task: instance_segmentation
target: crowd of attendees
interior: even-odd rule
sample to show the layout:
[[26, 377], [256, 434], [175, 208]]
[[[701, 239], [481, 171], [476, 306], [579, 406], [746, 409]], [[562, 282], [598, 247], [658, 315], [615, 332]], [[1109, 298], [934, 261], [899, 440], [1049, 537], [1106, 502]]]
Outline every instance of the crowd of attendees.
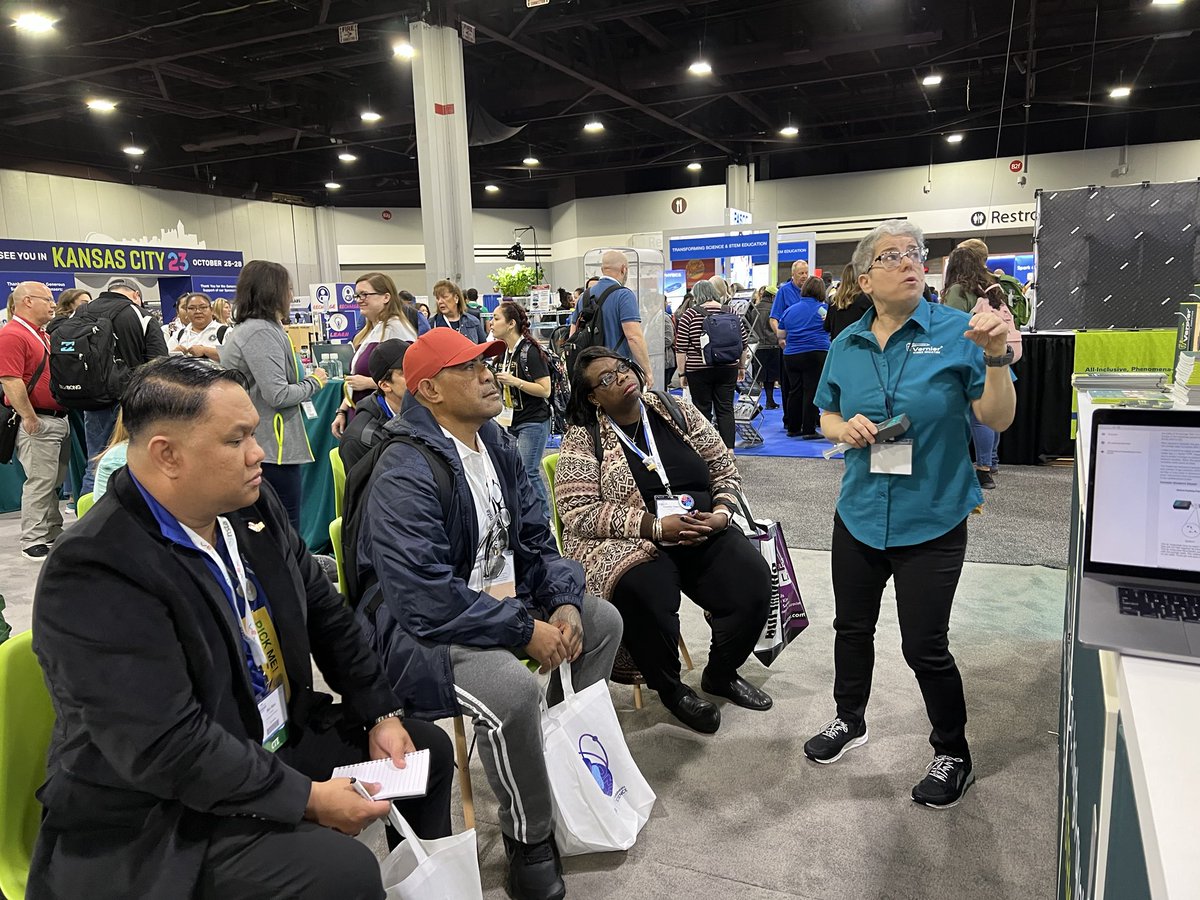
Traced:
[[[439, 280], [433, 318], [383, 273], [365, 273], [354, 285], [364, 321], [332, 423], [346, 468], [342, 550], [346, 575], [336, 589], [299, 537], [302, 466], [315, 462], [305, 428], [328, 373], [304, 367], [285, 330], [293, 287], [282, 264], [254, 259], [243, 268], [230, 314], [197, 292], [180, 299], [178, 321], [162, 331], [144, 326], [139, 288], [120, 279], [90, 302], [142, 329], [142, 341], [119, 343], [131, 373], [121, 401], [85, 423], [96, 506], [69, 531], [42, 515], [29, 532], [48, 546], [35, 606], [34, 643], [58, 714], [30, 887], [34, 896], [188, 896], [384, 897], [369, 851], [349, 837], [390, 810], [330, 773], [339, 764], [432, 751], [428, 794], [398, 805], [422, 838], [449, 835], [450, 743], [432, 721], [464, 713], [471, 720], [503, 834], [510, 896], [532, 900], [565, 896], [540, 729], [541, 675], [569, 664], [577, 691], [609, 677], [621, 648], [678, 722], [705, 735], [720, 729], [723, 701], [759, 713], [772, 709], [772, 696], [741, 674], [771, 612], [773, 571], [734, 520], [743, 488], [733, 452], [733, 397], [753, 358], [770, 407], [778, 380], [788, 434], [849, 444], [832, 533], [835, 648], [834, 717], [804, 744], [807, 758], [826, 765], [866, 742], [875, 627], [885, 583], [894, 580], [904, 651], [928, 708], [934, 757], [910, 796], [933, 809], [956, 805], [974, 780], [962, 682], [948, 643], [949, 616], [966, 549], [966, 522], [1016, 405], [1010, 369], [1020, 338], [975, 246], [951, 254], [945, 305], [925, 298], [923, 233], [909, 222], [888, 221], [861, 241], [836, 290], [798, 261], [786, 283], [757, 291], [745, 316], [731, 314], [732, 289], [720, 277], [696, 282], [668, 332], [677, 376], [692, 400], [653, 387], [640, 320], [625, 306], [623, 259], [605, 254], [603, 276], [562, 300], [575, 325], [598, 291], [615, 297], [608, 340], [575, 356], [552, 497], [542, 472], [558, 364], [518, 302], [501, 302], [486, 329], [467, 291]], [[91, 299], [82, 291], [53, 302], [45, 286], [26, 282], [14, 294], [19, 320], [0, 331], [0, 382], [23, 422], [61, 421], [34, 383], [21, 393], [51, 323]], [[712, 635], [698, 693], [681, 679], [679, 610], [684, 595], [704, 610]], [[901, 441], [877, 442], [878, 423], [903, 413], [911, 423]], [[313, 660], [341, 702], [313, 689]], [[92, 615], [81, 621], [71, 601], [86, 592]]]

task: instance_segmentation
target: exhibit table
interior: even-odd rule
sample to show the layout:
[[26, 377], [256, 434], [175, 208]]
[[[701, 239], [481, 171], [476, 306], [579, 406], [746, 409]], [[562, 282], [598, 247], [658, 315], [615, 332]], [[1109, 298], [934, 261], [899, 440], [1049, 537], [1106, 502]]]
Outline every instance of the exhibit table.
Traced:
[[1163, 900], [1200, 896], [1200, 856], [1192, 847], [1200, 822], [1200, 774], [1195, 763], [1200, 745], [1200, 665], [1159, 661], [1085, 647], [1076, 638], [1084, 543], [1091, 405], [1086, 392], [1079, 393], [1079, 451], [1076, 460], [1064, 633], [1060, 725], [1060, 858], [1057, 896], [1101, 900]]

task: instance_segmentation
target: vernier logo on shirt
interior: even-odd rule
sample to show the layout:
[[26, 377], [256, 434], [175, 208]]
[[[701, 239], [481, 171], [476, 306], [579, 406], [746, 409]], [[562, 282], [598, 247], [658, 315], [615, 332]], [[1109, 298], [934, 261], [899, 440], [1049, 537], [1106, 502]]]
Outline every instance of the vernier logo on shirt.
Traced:
[[940, 355], [943, 348], [942, 346], [935, 346], [922, 342], [909, 342], [906, 347], [910, 353], [916, 355]]

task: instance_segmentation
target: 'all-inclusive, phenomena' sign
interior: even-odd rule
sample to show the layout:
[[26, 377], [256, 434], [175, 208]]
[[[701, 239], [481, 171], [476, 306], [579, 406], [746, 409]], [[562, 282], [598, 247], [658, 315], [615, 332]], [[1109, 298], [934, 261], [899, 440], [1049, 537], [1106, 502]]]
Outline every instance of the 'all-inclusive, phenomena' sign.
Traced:
[[0, 271], [75, 273], [91, 273], [165, 276], [237, 275], [243, 264], [243, 254], [239, 251], [208, 250], [195, 248], [173, 248], [145, 245], [118, 245], [12, 240], [0, 240]]

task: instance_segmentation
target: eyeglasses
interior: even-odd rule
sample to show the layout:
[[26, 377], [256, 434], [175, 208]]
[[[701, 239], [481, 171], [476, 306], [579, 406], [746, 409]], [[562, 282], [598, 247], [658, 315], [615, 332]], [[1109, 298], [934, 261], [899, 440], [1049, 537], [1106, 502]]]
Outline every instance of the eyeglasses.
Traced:
[[632, 371], [631, 365], [625, 361], [620, 361], [613, 370], [607, 372], [598, 379], [595, 388], [606, 388], [610, 387], [617, 381], [620, 376]]
[[504, 555], [509, 546], [509, 536], [508, 527], [511, 522], [510, 514], [503, 502], [503, 497], [498, 482], [492, 481], [490, 485], [491, 508], [488, 515], [489, 528], [481, 544], [477, 558], [481, 560], [484, 580], [490, 581], [498, 577], [503, 571], [505, 563]]
[[53, 297], [47, 296], [29, 295], [32, 299], [36, 299], [45, 301], [53, 303], [55, 302]]
[[185, 311], [190, 312], [196, 312], [208, 310], [211, 308], [207, 305], [203, 305], [197, 306], [190, 305], [185, 307], [184, 306]]
[[899, 268], [904, 258], [908, 258], [917, 266], [922, 266], [928, 256], [928, 250], [923, 247], [913, 247], [905, 251], [892, 250], [884, 252], [875, 258], [868, 270], [878, 264], [882, 269], [890, 271]]
[[371, 291], [369, 292], [359, 292], [354, 295], [357, 300], [361, 301], [371, 296], [385, 296], [387, 292], [381, 292]]

